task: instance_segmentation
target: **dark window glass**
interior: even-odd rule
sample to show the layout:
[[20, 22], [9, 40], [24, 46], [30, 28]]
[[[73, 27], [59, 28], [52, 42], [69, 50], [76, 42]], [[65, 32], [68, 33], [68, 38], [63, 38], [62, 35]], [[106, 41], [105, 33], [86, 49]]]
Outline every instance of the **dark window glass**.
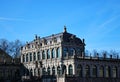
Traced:
[[42, 59], [45, 59], [45, 51], [43, 51], [42, 54]]
[[57, 48], [57, 58], [60, 58], [60, 48]]
[[69, 71], [69, 75], [73, 75], [73, 69], [72, 65], [69, 65], [69, 69], [68, 67]]
[[34, 62], [36, 59], [36, 53], [34, 51], [33, 58]]
[[55, 58], [55, 49], [52, 49], [52, 58]]
[[48, 48], [47, 53], [47, 59], [51, 58], [50, 57], [50, 50]]

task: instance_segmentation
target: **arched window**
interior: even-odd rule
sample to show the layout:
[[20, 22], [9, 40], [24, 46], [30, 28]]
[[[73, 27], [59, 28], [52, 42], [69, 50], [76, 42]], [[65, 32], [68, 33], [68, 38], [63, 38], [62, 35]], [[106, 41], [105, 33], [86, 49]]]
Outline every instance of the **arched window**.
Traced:
[[33, 76], [33, 72], [31, 68], [30, 71], [30, 76]]
[[111, 76], [110, 73], [110, 67], [108, 66], [106, 66], [106, 77], [110, 77]]
[[60, 75], [61, 71], [60, 66], [58, 66], [57, 69], [57, 74]]
[[75, 49], [74, 48], [70, 48], [70, 54], [72, 57], [75, 53]]
[[40, 59], [40, 52], [37, 52], [38, 58], [39, 61]]
[[45, 51], [43, 49], [42, 55], [42, 59], [45, 59]]
[[85, 76], [88, 77], [90, 76], [90, 66], [86, 65], [85, 70]]
[[55, 49], [52, 49], [52, 58], [55, 58]]
[[53, 65], [52, 70], [52, 75], [55, 75], [55, 67]]
[[68, 69], [69, 71], [69, 75], [73, 75], [73, 69], [72, 65], [69, 65]]
[[97, 66], [94, 65], [92, 68], [92, 75], [93, 77], [97, 77]]
[[48, 75], [50, 75], [50, 67], [47, 68]]
[[60, 48], [57, 48], [57, 58], [60, 58]]
[[78, 48], [77, 51], [77, 55], [81, 57], [82, 57], [82, 52], [80, 48]]
[[23, 62], [25, 62], [25, 55], [23, 55]]
[[77, 73], [81, 78], [82, 76], [82, 66], [79, 64], [78, 64], [77, 69]]
[[114, 78], [118, 77], [117, 76], [117, 67], [114, 66], [112, 69], [113, 77]]
[[36, 53], [34, 51], [33, 58], [34, 62], [36, 59]]
[[47, 59], [51, 58], [50, 57], [50, 50], [48, 48], [47, 53]]
[[66, 57], [67, 53], [68, 55], [68, 50], [65, 46], [63, 49], [63, 57]]
[[66, 66], [64, 64], [62, 67], [62, 74], [64, 74], [65, 73], [66, 75]]
[[104, 77], [104, 68], [105, 67], [101, 66], [99, 68], [99, 77]]
[[32, 61], [32, 53], [30, 53], [30, 61]]
[[46, 75], [46, 69], [44, 67], [42, 70], [42, 74], [45, 75]]
[[38, 76], [40, 76], [40, 69], [38, 67]]
[[26, 54], [26, 62], [28, 62], [28, 54]]

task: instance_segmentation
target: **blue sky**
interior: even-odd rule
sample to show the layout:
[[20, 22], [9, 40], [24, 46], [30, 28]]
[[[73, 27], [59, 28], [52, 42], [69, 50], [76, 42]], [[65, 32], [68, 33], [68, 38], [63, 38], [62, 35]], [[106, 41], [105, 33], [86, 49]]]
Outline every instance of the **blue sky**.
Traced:
[[97, 49], [98, 50], [109, 50], [113, 49], [116, 50], [120, 50], [120, 0], [0, 0], [0, 38], [4, 38], [10, 40], [8, 41], [12, 41], [16, 39], [19, 39], [24, 42], [33, 40], [35, 34], [40, 35], [38, 36], [42, 37], [58, 33], [63, 31], [64, 25], [66, 25], [68, 32], [72, 33], [76, 35], [82, 39], [84, 38], [86, 43], [86, 49], [89, 50]]

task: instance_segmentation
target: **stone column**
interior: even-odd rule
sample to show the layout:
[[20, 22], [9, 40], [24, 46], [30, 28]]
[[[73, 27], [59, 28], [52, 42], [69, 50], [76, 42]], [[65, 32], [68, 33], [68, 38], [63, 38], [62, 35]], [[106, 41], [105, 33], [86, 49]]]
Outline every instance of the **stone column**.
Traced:
[[54, 48], [55, 52], [55, 58], [57, 58], [57, 50], [56, 52], [57, 48]]
[[36, 70], [36, 76], [38, 76], [38, 68], [36, 68], [35, 72]]
[[106, 77], [106, 66], [104, 66], [104, 70], [103, 77]]
[[47, 59], [47, 50], [43, 50], [45, 51], [45, 59]]
[[33, 76], [35, 76], [35, 70], [34, 69], [36, 68], [31, 69], [33, 70]]
[[42, 50], [40, 50], [40, 60], [42, 60]]
[[37, 52], [35, 52], [36, 56], [36, 62], [38, 60], [38, 56]]
[[33, 53], [34, 54], [32, 51], [32, 61], [34, 61], [33, 57], [34, 57]]
[[110, 67], [111, 77], [113, 77], [113, 67], [114, 66]]
[[57, 75], [57, 66], [55, 66], [55, 75]]
[[50, 49], [50, 59], [52, 58], [52, 54], [51, 53], [52, 53], [52, 49]]
[[30, 53], [28, 53], [28, 62], [30, 62]]
[[50, 75], [52, 75], [52, 66], [50, 66]]
[[82, 71], [82, 76], [85, 77], [87, 77], [85, 75], [86, 69], [85, 71], [85, 66], [83, 64]]
[[99, 77], [99, 66], [97, 66], [97, 77]]
[[92, 77], [93, 73], [92, 75], [93, 71], [93, 68], [92, 70], [93, 66], [90, 66], [90, 71], [89, 69], [90, 73], [90, 77]]
[[67, 76], [69, 74], [68, 65], [66, 65]]
[[75, 75], [75, 64], [72, 64], [73, 70], [73, 75]]
[[60, 48], [60, 57], [61, 59], [63, 54], [62, 47], [60, 47]]
[[24, 55], [25, 61], [26, 63], [26, 54]]

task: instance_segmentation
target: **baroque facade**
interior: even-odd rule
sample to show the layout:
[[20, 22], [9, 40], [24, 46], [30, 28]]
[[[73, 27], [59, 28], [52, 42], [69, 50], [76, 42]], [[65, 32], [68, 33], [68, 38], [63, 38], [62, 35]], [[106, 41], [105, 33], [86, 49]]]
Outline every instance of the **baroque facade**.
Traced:
[[[61, 78], [59, 78], [63, 75], [70, 77], [79, 77], [76, 79], [85, 78], [109, 78], [116, 79], [120, 78], [120, 63], [119, 65], [120, 60], [118, 58], [116, 59], [111, 58], [113, 57], [108, 58], [104, 57], [100, 57], [96, 55], [96, 57], [94, 57], [88, 56], [90, 57], [85, 56], [85, 43], [83, 38], [82, 40], [75, 35], [67, 32], [66, 26], [65, 28], [64, 26], [64, 31], [60, 33], [45, 37], [41, 38], [36, 35], [34, 40], [28, 43], [27, 41], [26, 45], [21, 48], [21, 62], [27, 69], [26, 71], [25, 69], [23, 75], [26, 76], [43, 77], [41, 76], [48, 75], [53, 75], [57, 77], [58, 77], [56, 81], [59, 82], [69, 82], [67, 81], [65, 79]], [[111, 82], [117, 82], [118, 80], [114, 81]], [[109, 82], [109, 80], [106, 80], [106, 82], [108, 81]], [[77, 81], [79, 82], [78, 79]], [[68, 78], [69, 81], [70, 82], [70, 81]], [[87, 82], [89, 82], [88, 80]], [[93, 80], [92, 82], [94, 82]]]

